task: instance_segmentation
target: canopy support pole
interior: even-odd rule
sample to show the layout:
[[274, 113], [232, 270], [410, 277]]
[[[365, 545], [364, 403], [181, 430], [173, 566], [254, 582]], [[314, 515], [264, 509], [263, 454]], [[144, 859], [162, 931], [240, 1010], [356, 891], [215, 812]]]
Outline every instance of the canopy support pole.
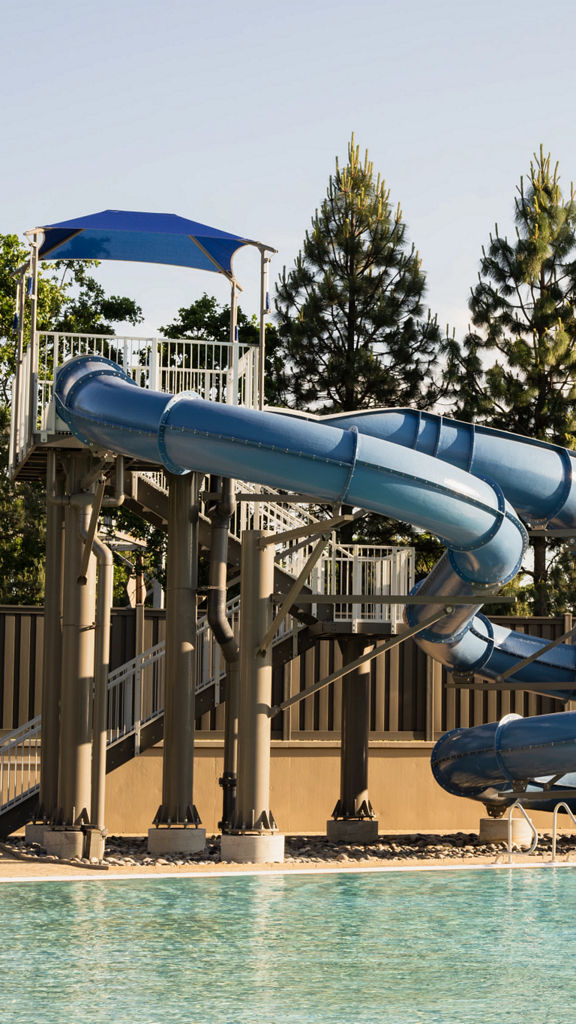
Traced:
[[232, 278], [231, 285], [230, 314], [230, 330], [229, 337], [232, 355], [232, 394], [230, 404], [239, 405], [239, 355], [238, 338], [237, 315], [237, 282]]
[[30, 382], [29, 405], [29, 428], [31, 437], [37, 429], [38, 377], [38, 356], [37, 322], [38, 272], [39, 235], [38, 231], [26, 232], [31, 249], [30, 268], [31, 282], [30, 305]]
[[260, 253], [261, 257], [260, 292], [259, 338], [259, 360], [258, 409], [263, 410], [265, 402], [265, 344], [266, 326], [265, 319], [266, 315], [269, 311], [268, 306], [268, 291], [267, 287], [268, 273], [268, 265], [270, 262], [270, 258], [266, 253], [265, 249], [261, 248]]

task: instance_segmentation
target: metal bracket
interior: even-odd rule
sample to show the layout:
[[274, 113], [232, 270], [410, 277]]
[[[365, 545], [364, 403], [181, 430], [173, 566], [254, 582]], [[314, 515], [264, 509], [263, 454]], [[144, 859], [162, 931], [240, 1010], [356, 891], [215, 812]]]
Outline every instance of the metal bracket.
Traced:
[[265, 656], [266, 650], [293, 603], [298, 598], [305, 583], [313, 569], [319, 560], [330, 538], [330, 532], [321, 537], [298, 577], [295, 581], [282, 601], [281, 605], [269, 628], [260, 643], [257, 653], [261, 656]]
[[106, 483], [106, 478], [101, 476], [92, 506], [91, 515], [84, 546], [80, 571], [79, 575], [77, 579], [77, 583], [83, 586], [87, 584], [87, 575], [89, 562], [92, 551], [93, 542], [96, 535], [98, 524], [98, 520], [102, 505]]

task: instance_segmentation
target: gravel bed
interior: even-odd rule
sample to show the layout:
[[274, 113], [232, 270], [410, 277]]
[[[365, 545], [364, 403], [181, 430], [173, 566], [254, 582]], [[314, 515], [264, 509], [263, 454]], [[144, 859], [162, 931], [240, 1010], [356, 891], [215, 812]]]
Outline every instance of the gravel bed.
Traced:
[[[285, 836], [285, 862], [295, 864], [368, 863], [372, 864], [420, 860], [473, 859], [494, 856], [506, 849], [506, 844], [481, 842], [475, 833], [460, 833], [441, 835], [412, 833], [404, 835], [379, 836], [378, 840], [368, 844], [333, 842], [322, 836]], [[207, 836], [205, 849], [201, 853], [151, 855], [147, 849], [147, 838], [129, 837], [112, 835], [107, 838], [104, 858], [101, 862], [76, 859], [67, 863], [80, 863], [85, 866], [116, 867], [166, 867], [209, 866], [220, 862], [220, 835]], [[21, 859], [43, 861], [47, 863], [63, 863], [62, 859], [48, 854], [38, 845], [27, 846], [22, 838], [9, 838], [2, 843], [3, 849]], [[564, 858], [576, 852], [576, 836], [559, 836], [557, 844], [557, 854]], [[551, 853], [551, 835], [541, 834], [534, 856]]]

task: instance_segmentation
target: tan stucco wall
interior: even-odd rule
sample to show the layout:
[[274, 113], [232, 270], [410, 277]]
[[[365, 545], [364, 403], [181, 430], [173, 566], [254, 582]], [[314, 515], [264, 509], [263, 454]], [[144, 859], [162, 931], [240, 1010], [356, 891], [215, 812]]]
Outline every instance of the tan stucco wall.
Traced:
[[[370, 747], [369, 795], [378, 818], [381, 831], [476, 831], [484, 810], [481, 804], [447, 795], [435, 782], [430, 769], [430, 753], [434, 744], [423, 742], [374, 742]], [[270, 805], [280, 830], [287, 833], [323, 832], [339, 795], [339, 744], [333, 741], [285, 742], [272, 743]], [[145, 834], [161, 801], [162, 748], [158, 745], [107, 776], [107, 802], [106, 825], [112, 833]], [[219, 741], [201, 740], [196, 743], [196, 754], [194, 800], [203, 823], [209, 834], [216, 832], [221, 811], [222, 791], [218, 784], [222, 768], [222, 745]], [[544, 827], [551, 828], [551, 815], [534, 816]]]

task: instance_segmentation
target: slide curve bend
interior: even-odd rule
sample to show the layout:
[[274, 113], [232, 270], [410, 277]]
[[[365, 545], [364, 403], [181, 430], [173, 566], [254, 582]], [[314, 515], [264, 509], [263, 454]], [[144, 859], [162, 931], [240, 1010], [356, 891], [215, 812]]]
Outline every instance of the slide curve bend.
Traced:
[[[417, 640], [431, 655], [457, 671], [478, 671], [492, 679], [546, 645], [545, 641], [493, 625], [480, 611], [484, 599], [517, 574], [528, 542], [524, 523], [576, 528], [576, 485], [573, 478], [574, 454], [559, 447], [413, 410], [381, 410], [321, 417], [276, 410], [260, 411], [206, 401], [190, 391], [174, 396], [139, 388], [118, 365], [100, 356], [80, 356], [67, 362], [58, 372], [54, 392], [57, 412], [81, 442], [162, 465], [171, 473], [206, 472], [304, 492], [323, 501], [346, 503], [411, 523], [438, 536], [448, 549], [430, 575], [419, 586], [419, 594], [473, 598], [474, 605], [457, 607], [421, 633]], [[576, 805], [576, 777], [568, 774], [576, 762], [576, 712], [523, 720], [511, 715], [501, 723], [449, 733], [438, 742], [431, 757], [435, 777], [449, 792], [478, 799], [495, 807], [516, 799], [518, 788], [525, 786], [525, 800], [541, 807], [562, 797]], [[576, 697], [576, 647], [562, 643], [516, 673], [514, 679], [537, 691], [542, 682], [555, 685], [553, 694], [564, 700]], [[415, 625], [431, 614], [429, 606], [408, 605], [407, 620]]]

